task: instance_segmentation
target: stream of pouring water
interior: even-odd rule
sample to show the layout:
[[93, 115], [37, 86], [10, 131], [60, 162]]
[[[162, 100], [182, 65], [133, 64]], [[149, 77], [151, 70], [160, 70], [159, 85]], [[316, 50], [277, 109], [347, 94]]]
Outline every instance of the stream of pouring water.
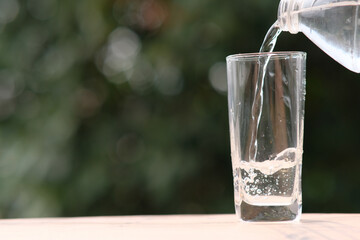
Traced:
[[[254, 98], [251, 111], [251, 122], [252, 120], [251, 126], [253, 126], [251, 134], [251, 138], [249, 150], [249, 161], [256, 161], [257, 149], [258, 146], [257, 141], [257, 133], [262, 113], [263, 103], [263, 92], [264, 80], [267, 66], [270, 59], [270, 56], [266, 58], [259, 58], [258, 63], [258, 77], [256, 83], [255, 89]], [[265, 36], [264, 40], [262, 44], [259, 52], [273, 52], [277, 39], [277, 38], [281, 32], [278, 22], [276, 21], [270, 28]]]
[[259, 52], [261, 53], [264, 52], [273, 52], [277, 39], [277, 38], [282, 31], [279, 26], [279, 24], [277, 20], [270, 28], [265, 36], [264, 40], [262, 44]]

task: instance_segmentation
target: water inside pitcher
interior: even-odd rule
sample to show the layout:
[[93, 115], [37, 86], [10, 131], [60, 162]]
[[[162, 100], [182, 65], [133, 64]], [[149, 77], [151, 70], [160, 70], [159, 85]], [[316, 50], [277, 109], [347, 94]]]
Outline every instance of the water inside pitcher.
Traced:
[[294, 34], [301, 32], [305, 35], [320, 48], [335, 60], [350, 70], [359, 73], [360, 71], [360, 28], [358, 31], [358, 26], [360, 23], [359, 9], [360, 1], [356, 0], [281, 0], [279, 5], [278, 14], [278, 19], [276, 25], [283, 31], [288, 31]]

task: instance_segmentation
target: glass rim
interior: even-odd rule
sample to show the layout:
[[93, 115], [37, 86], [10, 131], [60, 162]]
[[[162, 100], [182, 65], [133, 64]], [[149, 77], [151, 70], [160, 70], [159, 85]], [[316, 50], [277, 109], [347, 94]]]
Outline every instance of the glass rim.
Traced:
[[306, 56], [306, 52], [300, 51], [279, 51], [277, 52], [264, 52], [246, 53], [242, 53], [230, 55], [226, 57], [227, 62], [228, 61], [247, 61], [258, 60], [260, 56], [261, 57], [265, 57], [268, 56], [272, 59], [276, 58], [277, 59], [297, 58], [305, 58]]

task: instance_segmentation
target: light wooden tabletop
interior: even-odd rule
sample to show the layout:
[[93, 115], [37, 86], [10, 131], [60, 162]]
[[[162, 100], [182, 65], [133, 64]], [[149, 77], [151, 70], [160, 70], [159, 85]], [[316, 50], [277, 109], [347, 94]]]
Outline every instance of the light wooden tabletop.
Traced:
[[123, 240], [132, 239], [139, 240], [143, 239], [150, 240], [155, 239], [180, 240], [211, 240], [215, 239], [219, 240], [232, 239], [236, 240], [273, 239], [287, 239], [310, 240], [314, 239], [318, 240], [325, 239], [343, 240], [350, 239], [360, 239], [360, 214], [303, 214], [300, 222], [296, 223], [249, 223], [239, 222], [233, 214], [225, 215], [176, 215], [154, 216], [135, 216], [101, 217], [59, 218], [29, 219], [7, 219], [0, 220], [0, 239], [8, 240], [15, 239], [58, 240], [56, 239], [68, 240], [83, 239], [90, 240], [95, 239], [99, 240], [116, 239]]

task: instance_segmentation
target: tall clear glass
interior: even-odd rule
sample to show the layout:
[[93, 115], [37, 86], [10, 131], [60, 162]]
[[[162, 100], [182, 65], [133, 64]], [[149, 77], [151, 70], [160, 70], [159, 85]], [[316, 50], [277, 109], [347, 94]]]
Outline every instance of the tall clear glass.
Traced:
[[292, 221], [300, 219], [302, 204], [301, 179], [305, 94], [306, 52], [273, 52], [271, 53], [256, 53], [232, 55], [227, 57], [228, 91], [228, 102], [234, 189], [235, 208], [237, 216], [243, 221]]

